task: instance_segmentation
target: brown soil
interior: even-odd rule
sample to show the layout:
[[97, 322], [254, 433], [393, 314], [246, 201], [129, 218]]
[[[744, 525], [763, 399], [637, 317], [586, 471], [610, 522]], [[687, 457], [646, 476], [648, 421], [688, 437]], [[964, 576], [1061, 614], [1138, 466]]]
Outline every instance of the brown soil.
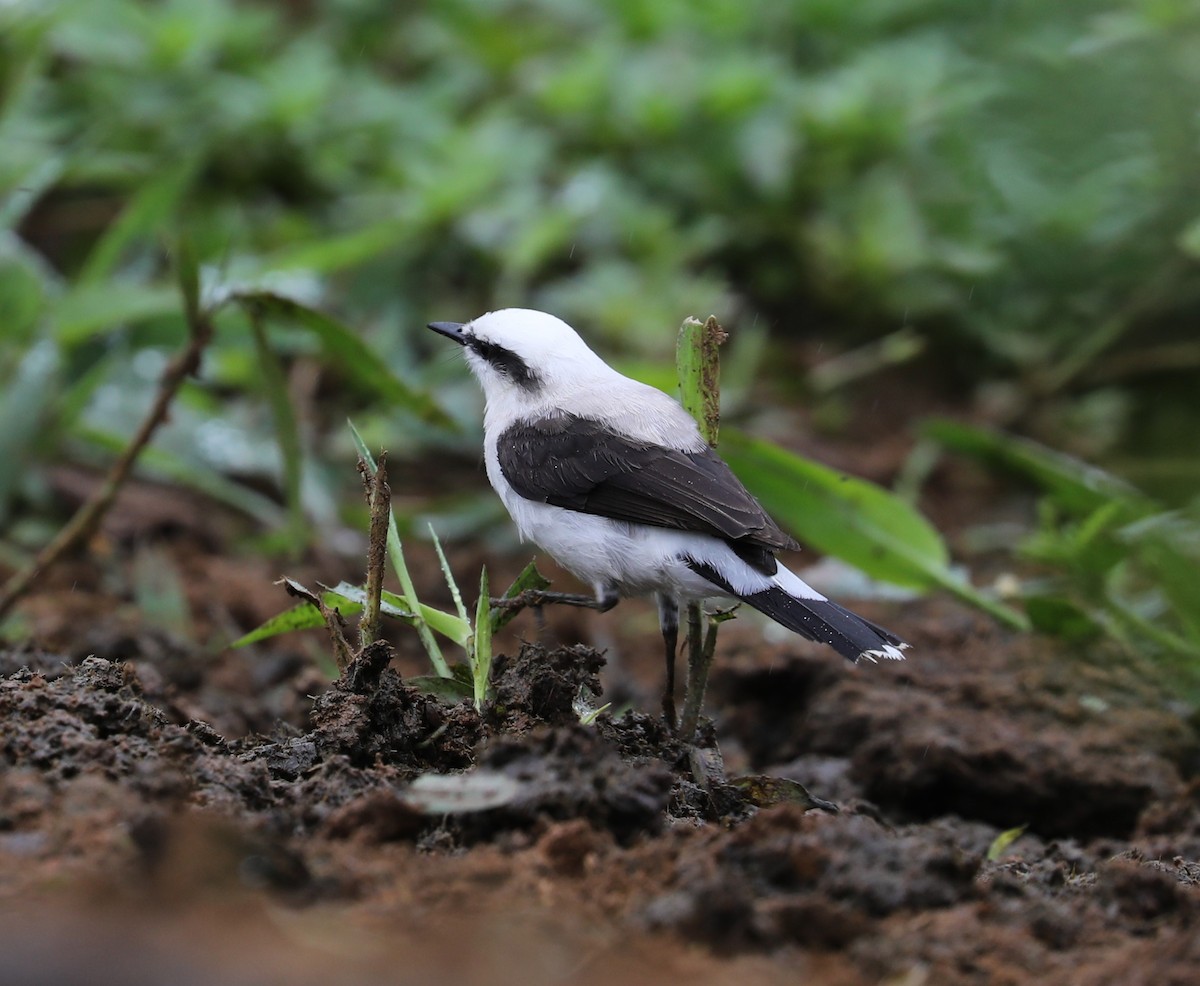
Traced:
[[[529, 983], [651, 982], [992, 983], [1193, 983], [1200, 956], [1200, 784], [1194, 779], [1200, 750], [1193, 722], [1152, 684], [1153, 672], [1105, 654], [1068, 655], [1041, 638], [1011, 636], [947, 600], [859, 607], [916, 643], [906, 664], [855, 668], [803, 640], [769, 645], [752, 619], [725, 624], [700, 747], [680, 745], [653, 713], [661, 656], [650, 610], [633, 602], [606, 616], [559, 614], [550, 622], [559, 640], [615, 631], [619, 662], [582, 646], [546, 648], [504, 636], [491, 708], [443, 704], [407, 683], [421, 668], [410, 636], [390, 668], [357, 668], [330, 685], [293, 637], [261, 651], [218, 651], [186, 643], [118, 606], [112, 583], [83, 568], [55, 573], [23, 609], [35, 637], [49, 648], [0, 652], [0, 946], [6, 983], [396, 982]], [[234, 622], [249, 626], [286, 604], [261, 562], [238, 565], [212, 551], [213, 541], [174, 532], [170, 545], [202, 637]], [[840, 810], [770, 802], [771, 784], [736, 785], [744, 774], [793, 779]], [[581, 689], [602, 690], [639, 709], [581, 726], [572, 705]], [[468, 772], [480, 786], [451, 783], [435, 803], [408, 788], [417, 777]], [[993, 861], [987, 853], [1001, 831], [1024, 825], [1028, 830]], [[535, 635], [533, 619], [521, 616], [515, 631]]]

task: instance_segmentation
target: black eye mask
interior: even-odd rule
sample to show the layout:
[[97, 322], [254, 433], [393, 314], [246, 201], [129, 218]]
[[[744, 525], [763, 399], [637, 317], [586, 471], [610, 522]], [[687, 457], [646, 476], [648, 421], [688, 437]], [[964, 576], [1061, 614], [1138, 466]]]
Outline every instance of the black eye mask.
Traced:
[[520, 356], [510, 350], [489, 341], [469, 336], [466, 340], [466, 345], [474, 352], [489, 363], [496, 371], [508, 377], [520, 387], [530, 390], [537, 389], [539, 382], [537, 376]]

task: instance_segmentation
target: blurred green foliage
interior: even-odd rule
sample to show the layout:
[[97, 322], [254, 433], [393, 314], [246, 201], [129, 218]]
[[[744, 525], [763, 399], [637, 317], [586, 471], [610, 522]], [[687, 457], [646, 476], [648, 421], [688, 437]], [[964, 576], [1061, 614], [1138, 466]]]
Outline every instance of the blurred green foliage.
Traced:
[[[998, 419], [1098, 453], [1125, 453], [1125, 468], [1184, 504], [1198, 481], [1193, 384], [1146, 388], [1138, 375], [1200, 367], [1195, 322], [1200, 286], [1200, 12], [1194, 0], [992, 0], [978, 4], [933, 0], [492, 0], [276, 2], [217, 0], [0, 0], [0, 526], [13, 521], [13, 502], [41, 500], [40, 463], [65, 450], [78, 460], [107, 462], [147, 405], [163, 362], [185, 333], [172, 256], [183, 232], [200, 264], [203, 305], [217, 311], [217, 343], [142, 464], [282, 526], [283, 512], [257, 489], [269, 484], [288, 493], [292, 533], [338, 514], [328, 467], [309, 452], [320, 437], [350, 458], [341, 415], [353, 411], [372, 447], [385, 439], [395, 458], [420, 445], [477, 450], [478, 397], [472, 384], [429, 350], [418, 328], [431, 318], [461, 319], [507, 304], [549, 309], [601, 336], [606, 352], [667, 365], [681, 315], [716, 311], [730, 328], [766, 322], [779, 334], [812, 334], [843, 348], [897, 332]], [[289, 414], [306, 363], [332, 367], [338, 384], [337, 414], [316, 398]], [[7, 549], [45, 535], [9, 528]]]
[[1135, 652], [1152, 655], [1168, 668], [1193, 700], [1200, 697], [1200, 497], [1180, 510], [1167, 510], [1122, 480], [1028, 440], [951, 421], [933, 421], [924, 431], [945, 448], [981, 459], [1025, 478], [1041, 491], [1037, 525], [1016, 548], [1042, 569], [1042, 577], [1029, 579], [1020, 587], [1021, 598], [1034, 628], [1085, 644], [1105, 634]]
[[[122, 292], [100, 313], [67, 306], [71, 338], [157, 314], [153, 285], [155, 234], [170, 217], [185, 216], [202, 255], [228, 272], [298, 270], [339, 277], [331, 298], [393, 346], [433, 310], [460, 317], [517, 300], [589, 322], [632, 344], [651, 326], [677, 325], [680, 312], [749, 308], [798, 331], [815, 305], [883, 320], [936, 318], [1000, 358], [1060, 380], [1121, 333], [1194, 297], [1199, 179], [1200, 10], [1188, 0], [951, 3], [946, 0], [663, 0], [652, 5], [628, 0], [455, 0], [397, 5], [377, 0], [340, 0], [328, 4], [105, 0], [15, 0], [0, 7], [3, 47], [0, 183], [6, 219], [72, 280], [98, 286], [119, 272]], [[8, 326], [27, 333], [48, 301], [42, 262], [10, 242], [4, 275], [18, 315]]]

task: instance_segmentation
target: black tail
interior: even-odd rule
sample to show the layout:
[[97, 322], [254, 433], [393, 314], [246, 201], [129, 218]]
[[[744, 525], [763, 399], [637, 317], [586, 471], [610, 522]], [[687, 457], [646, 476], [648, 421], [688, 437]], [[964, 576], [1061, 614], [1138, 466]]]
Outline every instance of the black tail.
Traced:
[[894, 634], [829, 600], [799, 598], [778, 587], [747, 595], [739, 595], [712, 567], [689, 561], [689, 567], [702, 576], [785, 627], [809, 639], [830, 645], [839, 653], [854, 663], [864, 656], [873, 661], [880, 657], [903, 661], [902, 650], [909, 645]]

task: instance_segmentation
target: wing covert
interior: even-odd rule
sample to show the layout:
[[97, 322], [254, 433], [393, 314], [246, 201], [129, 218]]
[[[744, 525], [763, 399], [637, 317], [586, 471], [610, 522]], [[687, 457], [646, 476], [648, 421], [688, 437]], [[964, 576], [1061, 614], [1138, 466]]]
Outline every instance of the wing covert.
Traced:
[[[520, 496], [577, 511], [659, 527], [709, 534], [742, 544], [740, 548], [789, 549], [799, 547], [770, 518], [723, 461], [707, 445], [697, 452], [686, 452], [635, 441], [594, 420], [565, 414], [510, 426], [497, 439], [497, 455], [502, 474]], [[766, 562], [752, 550], [746, 560], [760, 568]]]

